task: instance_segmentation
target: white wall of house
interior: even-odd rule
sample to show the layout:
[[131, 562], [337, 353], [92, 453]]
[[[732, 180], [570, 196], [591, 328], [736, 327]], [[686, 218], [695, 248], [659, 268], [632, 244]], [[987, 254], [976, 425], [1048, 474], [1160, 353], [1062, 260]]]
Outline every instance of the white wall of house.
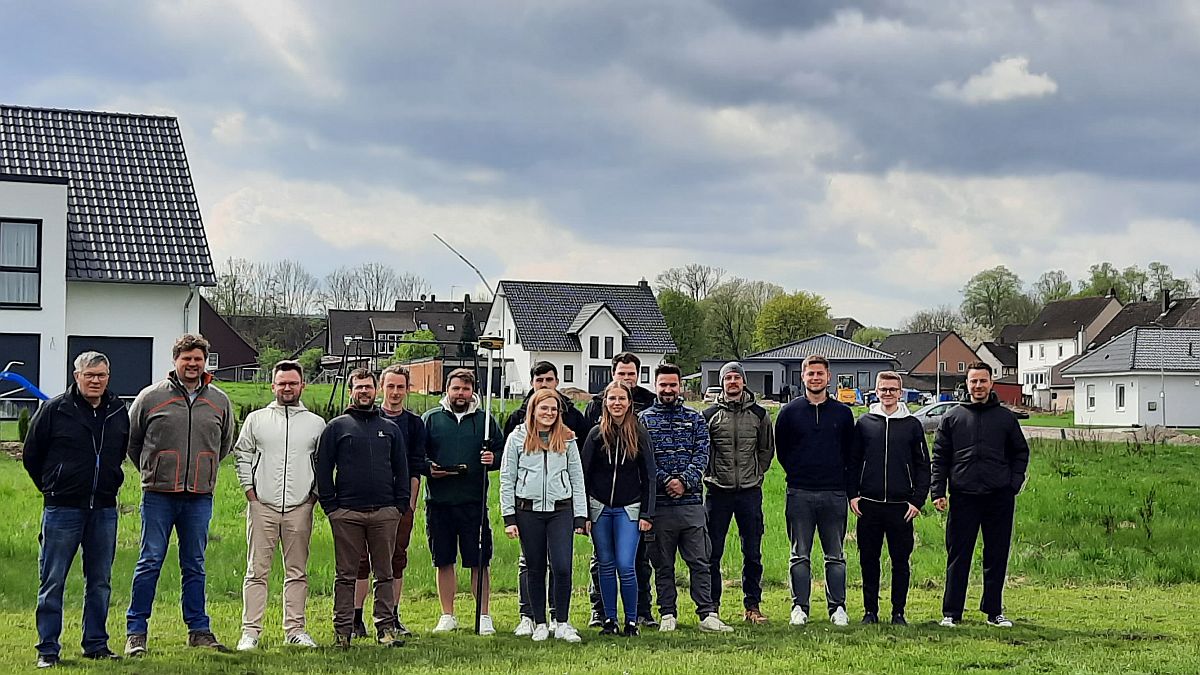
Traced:
[[1033, 395], [1037, 392], [1046, 392], [1044, 398], [1048, 400], [1048, 389], [1051, 377], [1050, 368], [1079, 353], [1075, 339], [1059, 338], [1049, 340], [1023, 341], [1018, 344], [1018, 372], [1023, 394]]
[[64, 339], [67, 310], [66, 306], [67, 186], [58, 184], [0, 181], [0, 219], [41, 220], [40, 277], [40, 308], [0, 309], [0, 333], [39, 334], [39, 388], [51, 395], [59, 392], [65, 379], [66, 344]]
[[[1164, 424], [1163, 412], [1165, 408], [1165, 425], [1175, 427], [1200, 427], [1200, 372], [1187, 374], [1168, 374], [1162, 379], [1158, 373], [1139, 372], [1110, 375], [1081, 375], [1075, 377], [1075, 423], [1081, 425], [1104, 426], [1155, 426]], [[1118, 409], [1118, 389], [1122, 385], [1125, 389], [1124, 409]], [[1165, 394], [1165, 407], [1162, 403], [1160, 392]], [[1094, 393], [1094, 402], [1088, 397]]]
[[482, 335], [503, 337], [505, 343], [502, 355], [506, 362], [502, 382], [514, 392], [523, 391], [529, 380], [528, 373], [533, 361], [528, 353], [520, 343], [506, 296], [500, 295], [493, 302]]
[[[165, 375], [172, 367], [171, 350], [175, 340], [185, 332], [197, 332], [199, 324], [199, 291], [191, 300], [186, 312], [184, 308], [189, 296], [189, 287], [183, 286], [72, 281], [67, 284], [66, 306], [67, 310], [66, 334], [75, 336], [136, 337], [153, 337], [153, 370], [156, 376]], [[65, 366], [65, 356], [59, 360]]]

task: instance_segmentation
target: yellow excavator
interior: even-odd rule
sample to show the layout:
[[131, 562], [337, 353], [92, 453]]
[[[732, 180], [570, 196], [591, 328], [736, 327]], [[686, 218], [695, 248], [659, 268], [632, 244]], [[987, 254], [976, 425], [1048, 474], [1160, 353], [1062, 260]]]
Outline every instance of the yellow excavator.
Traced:
[[837, 376], [837, 384], [836, 399], [840, 402], [850, 405], [859, 405], [863, 401], [861, 392], [855, 386], [854, 375], [850, 374], [842, 374]]

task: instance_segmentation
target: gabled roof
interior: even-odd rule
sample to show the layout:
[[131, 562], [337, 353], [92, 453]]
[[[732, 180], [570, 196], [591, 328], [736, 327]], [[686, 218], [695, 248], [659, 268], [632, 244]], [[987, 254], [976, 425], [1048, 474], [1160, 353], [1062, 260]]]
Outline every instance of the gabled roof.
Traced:
[[938, 331], [935, 338], [933, 332], [905, 333], [898, 333], [887, 336], [878, 346], [879, 350], [892, 355], [898, 363], [898, 370], [903, 373], [912, 372], [922, 361], [951, 335], [954, 331]]
[[631, 334], [628, 328], [604, 302], [592, 302], [584, 305], [574, 319], [567, 329], [567, 334], [577, 336], [601, 311], [607, 311], [619, 325], [625, 335]]
[[[437, 340], [456, 342], [462, 339], [467, 314], [461, 311], [441, 312], [427, 312], [423, 311], [417, 313], [418, 327], [426, 324]], [[484, 304], [484, 309], [481, 313], [474, 310], [469, 312], [475, 324], [475, 334], [477, 338], [483, 332], [478, 324], [485, 323], [487, 318], [488, 306]]]
[[218, 354], [218, 370], [241, 366], [258, 365], [258, 351], [213, 308], [206, 298], [201, 295], [199, 313], [199, 331], [211, 343], [211, 351]]
[[1002, 366], [1016, 368], [1019, 363], [1016, 346], [1007, 344], [1002, 344], [995, 342], [985, 342], [981, 344], [981, 348], [985, 348], [1000, 362]]
[[1134, 371], [1200, 373], [1200, 328], [1190, 328], [1134, 327], [1087, 354], [1073, 364], [1063, 369], [1063, 376], [1076, 377], [1081, 375], [1119, 373]]
[[1093, 347], [1102, 345], [1118, 335], [1135, 326], [1150, 326], [1152, 321], [1157, 321], [1167, 327], [1200, 327], [1200, 323], [1194, 323], [1199, 317], [1191, 311], [1197, 302], [1197, 298], [1182, 298], [1170, 301], [1169, 310], [1164, 313], [1161, 300], [1130, 303], [1124, 306], [1112, 320], [1096, 335], [1091, 344]]
[[1003, 344], [1010, 345], [1017, 345], [1023, 332], [1027, 326], [1022, 324], [1008, 324], [1002, 328], [996, 341]]
[[895, 361], [891, 354], [856, 343], [830, 334], [826, 333], [749, 355], [744, 360], [782, 360], [786, 359], [801, 360], [811, 355], [821, 355], [832, 361], [871, 361], [880, 360], [890, 362]]
[[396, 300], [394, 309], [398, 312], [409, 312], [418, 311], [444, 313], [460, 312], [464, 311], [464, 307], [475, 315], [476, 319], [486, 318], [491, 306], [491, 302], [480, 302], [437, 300], [433, 297], [427, 300]]
[[1074, 378], [1063, 376], [1063, 370], [1085, 357], [1087, 353], [1074, 355], [1051, 367], [1049, 387], [1071, 387], [1074, 383]]
[[[373, 332], [371, 324], [372, 315], [377, 313], [366, 310], [348, 310], [328, 309], [327, 354], [343, 354], [347, 348], [345, 342], [346, 337], [359, 336], [365, 340], [373, 339]], [[363, 352], [368, 352], [370, 348], [364, 345], [359, 349]], [[355, 353], [355, 348], [351, 347], [349, 353]]]
[[5, 106], [0, 106], [0, 173], [68, 178], [67, 222], [68, 228], [67, 279], [79, 280], [206, 286], [215, 285], [214, 269], [177, 119], [171, 117]]
[[1021, 342], [1042, 340], [1075, 338], [1081, 329], [1086, 328], [1114, 299], [1110, 297], [1089, 297], [1055, 301], [1046, 305], [1035, 320], [1029, 324], [1019, 337]]
[[590, 303], [604, 303], [614, 315], [630, 332], [624, 339], [624, 349], [631, 352], [668, 354], [678, 352], [649, 284], [624, 285], [504, 280], [500, 282], [500, 292], [506, 298], [522, 347], [529, 351], [548, 351], [573, 352], [582, 349], [577, 337], [568, 333], [568, 329], [579, 315], [582, 308]]

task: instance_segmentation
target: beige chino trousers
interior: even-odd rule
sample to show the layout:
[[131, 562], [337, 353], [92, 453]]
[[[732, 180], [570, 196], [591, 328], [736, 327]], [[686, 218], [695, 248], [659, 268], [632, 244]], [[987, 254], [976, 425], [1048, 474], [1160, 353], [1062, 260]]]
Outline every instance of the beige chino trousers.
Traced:
[[250, 501], [247, 510], [247, 569], [243, 586], [243, 632], [256, 636], [260, 636], [268, 595], [268, 581], [277, 547], [282, 547], [284, 565], [283, 610], [283, 625], [286, 636], [290, 636], [305, 631], [305, 611], [308, 589], [307, 568], [312, 530], [314, 504], [306, 503], [282, 513], [257, 501]]

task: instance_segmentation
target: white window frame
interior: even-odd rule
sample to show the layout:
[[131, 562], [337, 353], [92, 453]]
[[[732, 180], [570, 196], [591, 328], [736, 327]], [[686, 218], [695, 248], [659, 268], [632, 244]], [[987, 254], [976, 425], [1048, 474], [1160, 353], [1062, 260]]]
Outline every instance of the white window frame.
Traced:
[[1125, 383], [1118, 383], [1115, 387], [1114, 398], [1116, 411], [1121, 412], [1126, 411], [1126, 394], [1127, 392]]
[[574, 366], [570, 364], [563, 365], [563, 383], [572, 383], [574, 380]]
[[1087, 384], [1085, 388], [1085, 401], [1087, 411], [1094, 411], [1096, 408], [1095, 384]]
[[219, 353], [211, 350], [207, 355], [206, 363], [205, 367], [207, 372], [215, 372], [219, 367]]

